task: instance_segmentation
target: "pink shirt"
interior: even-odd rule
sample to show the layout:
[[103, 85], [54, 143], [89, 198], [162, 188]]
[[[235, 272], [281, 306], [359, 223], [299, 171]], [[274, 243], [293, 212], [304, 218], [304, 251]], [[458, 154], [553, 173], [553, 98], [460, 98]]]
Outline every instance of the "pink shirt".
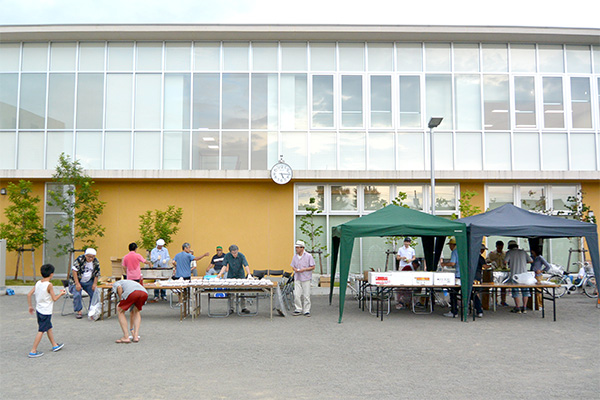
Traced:
[[[302, 257], [299, 257], [296, 253], [294, 256], [291, 265], [293, 268], [302, 269], [315, 266], [315, 262], [311, 254], [304, 251]], [[295, 273], [295, 279], [302, 282], [311, 280], [312, 274], [312, 269], [311, 271], [307, 271]]]
[[139, 254], [134, 251], [130, 251], [127, 255], [123, 257], [122, 264], [126, 269], [127, 280], [140, 280], [141, 276], [140, 262], [146, 262], [145, 258]]

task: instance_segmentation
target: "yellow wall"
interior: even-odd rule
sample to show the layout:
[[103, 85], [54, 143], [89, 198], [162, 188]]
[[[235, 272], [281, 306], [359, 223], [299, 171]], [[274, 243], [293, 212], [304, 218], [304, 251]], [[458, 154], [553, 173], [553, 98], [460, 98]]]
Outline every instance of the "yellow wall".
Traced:
[[[468, 191], [471, 192], [476, 192], [477, 194], [471, 198], [470, 202], [473, 207], [479, 207], [482, 213], [486, 211], [485, 206], [485, 194], [484, 183], [480, 182], [462, 182], [460, 186], [461, 195]], [[459, 217], [465, 217], [463, 214]]]
[[[167, 182], [163, 181], [124, 182], [114, 181], [98, 181], [95, 185], [100, 192], [100, 198], [108, 203], [99, 221], [106, 229], [105, 236], [97, 241], [99, 258], [102, 275], [111, 275], [110, 256], [125, 256], [128, 244], [139, 239], [139, 215], [148, 210], [163, 209], [170, 205], [183, 208], [183, 218], [179, 231], [168, 248], [172, 257], [180, 251], [182, 242], [190, 242], [197, 256], [209, 251], [212, 257], [218, 244], [226, 248], [231, 244], [237, 244], [246, 256], [251, 269], [288, 269], [294, 252], [294, 239], [293, 184], [281, 186], [271, 182], [227, 182], [223, 183], [190, 181]], [[7, 259], [7, 276], [14, 275], [15, 254], [9, 253]], [[203, 271], [209, 263], [210, 257], [197, 262], [199, 271]], [[36, 193], [43, 197], [44, 183], [36, 184]], [[42, 264], [42, 250], [36, 252], [37, 268]], [[1, 196], [0, 205], [3, 209], [8, 203], [8, 196]], [[26, 274], [31, 275], [30, 261], [26, 266]], [[0, 223], [5, 220], [2, 212]], [[146, 251], [138, 251], [144, 255]]]

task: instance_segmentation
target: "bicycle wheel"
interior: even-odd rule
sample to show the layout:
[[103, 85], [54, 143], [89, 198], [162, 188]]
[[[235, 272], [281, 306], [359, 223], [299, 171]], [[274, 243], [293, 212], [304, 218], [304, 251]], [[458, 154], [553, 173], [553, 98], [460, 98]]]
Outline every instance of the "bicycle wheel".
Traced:
[[560, 286], [555, 289], [555, 297], [559, 298], [563, 296], [567, 291], [570, 284], [570, 280], [565, 276], [558, 275], [554, 275], [549, 278], [548, 277], [548, 281], [552, 283]]
[[584, 292], [588, 297], [593, 298], [597, 298], [598, 296], [598, 290], [595, 277], [590, 277], [586, 282], [584, 286], [583, 287]]

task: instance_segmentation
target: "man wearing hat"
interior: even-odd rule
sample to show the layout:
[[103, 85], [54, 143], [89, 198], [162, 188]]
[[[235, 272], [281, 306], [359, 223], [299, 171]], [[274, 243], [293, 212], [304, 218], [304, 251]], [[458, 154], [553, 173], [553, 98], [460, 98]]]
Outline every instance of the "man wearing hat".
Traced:
[[71, 270], [69, 281], [69, 290], [73, 295], [73, 300], [75, 315], [77, 319], [82, 319], [82, 289], [88, 293], [90, 301], [90, 303], [96, 288], [98, 279], [100, 275], [100, 268], [98, 259], [96, 257], [97, 251], [92, 248], [87, 248], [84, 254], [77, 257], [75, 260]]
[[[206, 270], [206, 275], [216, 275], [222, 270], [225, 255], [224, 255], [222, 246], [216, 246], [216, 254], [212, 258], [209, 265]], [[223, 278], [227, 278], [227, 274], [224, 274]]]
[[295, 254], [292, 260], [291, 266], [294, 272], [294, 302], [295, 310], [293, 313], [294, 316], [304, 315], [310, 318], [310, 309], [311, 305], [310, 298], [310, 290], [311, 286], [312, 272], [315, 268], [315, 261], [310, 253], [305, 252], [305, 243], [299, 239], [295, 245]]
[[[451, 238], [447, 244], [452, 252], [451, 257], [449, 262], [441, 262], [440, 265], [444, 267], [448, 267], [455, 268], [455, 278], [460, 280], [460, 273], [458, 253], [456, 247], [456, 242], [455, 238]], [[451, 289], [449, 290], [450, 295], [451, 311], [444, 314], [444, 316], [453, 318], [457, 316], [458, 312], [457, 290]]]
[[[169, 264], [170, 256], [168, 250], [165, 246], [165, 241], [162, 239], [158, 239], [156, 242], [156, 247], [151, 250], [150, 259], [154, 268], [168, 268]], [[160, 298], [166, 301], [166, 290], [164, 289], [160, 290], [155, 288], [153, 302], [157, 302]]]
[[[510, 280], [513, 280], [513, 276], [519, 274], [526, 272], [528, 270], [527, 263], [533, 263], [533, 261], [524, 249], [519, 249], [517, 242], [511, 239], [508, 243], [508, 250], [506, 254], [505, 259], [510, 268]], [[512, 296], [515, 303], [515, 308], [510, 312], [517, 313], [526, 313], [527, 307], [527, 298], [531, 296], [529, 288], [512, 288]]]

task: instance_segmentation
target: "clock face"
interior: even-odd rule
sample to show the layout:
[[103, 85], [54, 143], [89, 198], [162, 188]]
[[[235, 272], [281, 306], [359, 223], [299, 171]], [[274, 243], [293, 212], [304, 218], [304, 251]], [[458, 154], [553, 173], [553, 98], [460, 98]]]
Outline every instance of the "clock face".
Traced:
[[278, 163], [272, 167], [271, 172], [271, 177], [274, 182], [278, 184], [285, 184], [289, 182], [292, 178], [292, 168], [288, 164], [284, 163]]

